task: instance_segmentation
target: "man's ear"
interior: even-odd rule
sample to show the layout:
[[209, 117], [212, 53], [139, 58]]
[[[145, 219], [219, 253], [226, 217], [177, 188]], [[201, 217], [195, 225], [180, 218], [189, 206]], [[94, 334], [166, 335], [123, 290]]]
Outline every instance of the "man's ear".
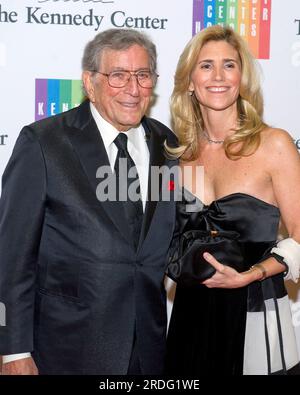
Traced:
[[89, 71], [83, 71], [82, 75], [82, 79], [85, 90], [90, 101], [93, 103], [95, 102], [95, 91], [94, 86], [92, 73]]

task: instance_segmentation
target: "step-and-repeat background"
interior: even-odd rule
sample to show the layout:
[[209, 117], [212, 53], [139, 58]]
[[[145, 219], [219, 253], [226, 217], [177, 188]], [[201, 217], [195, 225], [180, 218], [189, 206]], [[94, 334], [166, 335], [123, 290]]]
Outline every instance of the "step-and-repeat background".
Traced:
[[[108, 28], [129, 28], [143, 30], [155, 41], [158, 51], [158, 67], [160, 75], [156, 90], [157, 99], [150, 115], [170, 125], [169, 108], [169, 99], [172, 89], [174, 72], [178, 58], [184, 46], [194, 33], [206, 26], [218, 23], [229, 24], [241, 34], [249, 44], [261, 66], [263, 87], [265, 100], [265, 120], [271, 125], [288, 130], [294, 138], [296, 146], [300, 148], [300, 0], [121, 0], [0, 0], [0, 177], [3, 172], [21, 127], [36, 120], [59, 113], [79, 104], [81, 99], [81, 59], [84, 46], [94, 35]], [[300, 350], [300, 286], [288, 284], [294, 322], [297, 332]], [[168, 284], [170, 291], [170, 300], [173, 293], [173, 287]]]

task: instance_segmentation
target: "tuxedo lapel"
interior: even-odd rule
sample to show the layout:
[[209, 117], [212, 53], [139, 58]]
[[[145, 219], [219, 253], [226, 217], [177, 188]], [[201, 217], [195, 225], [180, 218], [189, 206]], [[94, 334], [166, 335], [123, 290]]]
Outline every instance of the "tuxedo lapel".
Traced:
[[96, 191], [99, 181], [96, 177], [97, 169], [101, 166], [109, 166], [109, 160], [100, 134], [96, 124], [91, 114], [89, 107], [89, 102], [86, 102], [78, 108], [78, 116], [77, 116], [74, 123], [70, 126], [68, 136], [78, 156], [91, 185], [93, 190]]
[[[107, 171], [112, 175], [107, 153], [100, 133], [90, 111], [89, 102], [87, 101], [82, 104], [78, 109], [78, 113], [74, 123], [68, 128], [68, 136], [76, 152], [96, 198], [96, 190], [101, 180], [96, 177], [97, 169], [102, 166], [106, 166]], [[133, 243], [128, 230], [128, 225], [126, 222], [122, 204], [115, 201], [103, 201], [101, 202], [98, 200], [108, 216], [112, 221], [116, 227], [121, 233], [131, 244]]]
[[[158, 129], [158, 126], [149, 119], [145, 118], [142, 123], [145, 130], [147, 142], [150, 154], [149, 168], [148, 179], [148, 194], [145, 211], [141, 234], [140, 243], [145, 239], [151, 223], [157, 204], [157, 200], [153, 200], [151, 197], [151, 193], [152, 187], [157, 190], [157, 186], [152, 186], [151, 181], [151, 167], [155, 166], [160, 167], [165, 163], [164, 148], [164, 142], [166, 138], [165, 136], [161, 135], [161, 133]], [[160, 197], [161, 187], [161, 177], [159, 180], [158, 192]]]

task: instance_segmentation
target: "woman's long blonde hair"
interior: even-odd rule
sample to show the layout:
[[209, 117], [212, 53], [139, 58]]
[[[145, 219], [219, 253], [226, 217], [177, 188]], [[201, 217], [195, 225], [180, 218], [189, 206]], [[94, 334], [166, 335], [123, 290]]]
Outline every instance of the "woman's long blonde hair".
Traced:
[[178, 138], [179, 147], [174, 148], [166, 147], [168, 153], [174, 157], [182, 157], [183, 160], [196, 160], [198, 153], [199, 137], [204, 128], [202, 115], [199, 104], [194, 94], [190, 96], [189, 89], [191, 75], [197, 63], [199, 52], [206, 43], [210, 41], [225, 41], [229, 44], [238, 52], [241, 63], [241, 82], [239, 96], [237, 100], [238, 118], [237, 122], [238, 126], [235, 130], [235, 133], [225, 139], [224, 144], [225, 151], [227, 156], [232, 159], [237, 159], [243, 156], [251, 155], [258, 148], [260, 141], [260, 133], [267, 125], [262, 121], [263, 105], [263, 101], [256, 64], [254, 59], [250, 53], [244, 40], [230, 28], [217, 25], [206, 28], [193, 37], [187, 45], [180, 57], [175, 75], [174, 89], [171, 98], [171, 109], [173, 128]]

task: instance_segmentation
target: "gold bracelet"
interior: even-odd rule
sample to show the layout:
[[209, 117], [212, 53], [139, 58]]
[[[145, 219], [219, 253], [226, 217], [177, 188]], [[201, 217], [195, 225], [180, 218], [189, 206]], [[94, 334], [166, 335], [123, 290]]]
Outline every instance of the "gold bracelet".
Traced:
[[258, 263], [254, 265], [249, 269], [257, 269], [255, 268], [259, 269], [259, 270], [262, 274], [262, 276], [260, 280], [258, 281], [263, 281], [267, 276], [267, 272], [263, 264], [259, 263]]

